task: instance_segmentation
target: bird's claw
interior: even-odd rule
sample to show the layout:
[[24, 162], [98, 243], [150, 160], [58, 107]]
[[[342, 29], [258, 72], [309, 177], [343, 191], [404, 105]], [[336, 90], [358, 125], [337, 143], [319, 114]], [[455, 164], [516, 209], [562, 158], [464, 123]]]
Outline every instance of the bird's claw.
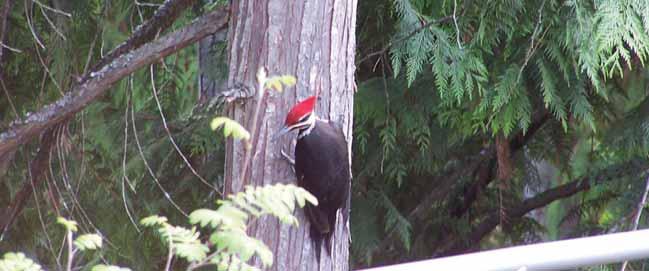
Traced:
[[219, 98], [226, 103], [231, 103], [235, 101], [249, 98], [254, 96], [254, 92], [251, 88], [244, 84], [240, 83], [235, 83], [233, 87], [227, 89], [219, 94]]
[[286, 153], [285, 153], [283, 149], [279, 151], [281, 152], [281, 154], [288, 162], [290, 164], [293, 166], [295, 166], [295, 160], [292, 158]]

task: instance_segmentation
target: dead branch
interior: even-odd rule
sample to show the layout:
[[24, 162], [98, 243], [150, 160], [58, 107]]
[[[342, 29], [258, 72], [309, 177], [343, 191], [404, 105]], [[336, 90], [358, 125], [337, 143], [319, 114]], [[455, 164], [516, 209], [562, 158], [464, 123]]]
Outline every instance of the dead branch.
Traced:
[[5, 234], [23, 209], [27, 201], [31, 196], [36, 186], [38, 186], [45, 178], [45, 174], [50, 157], [50, 149], [52, 148], [55, 141], [55, 133], [56, 129], [51, 128], [46, 131], [43, 134], [40, 141], [40, 148], [35, 157], [29, 165], [28, 168], [31, 181], [29, 180], [22, 186], [21, 190], [17, 192], [6, 210], [4, 215], [2, 215], [3, 219], [0, 219], [0, 240], [2, 240]]
[[[508, 216], [512, 219], [521, 217], [535, 209], [543, 207], [557, 200], [571, 196], [579, 192], [587, 190], [591, 187], [591, 181], [587, 178], [582, 178], [547, 190], [516, 205], [516, 207], [508, 209]], [[435, 256], [442, 256], [451, 255], [463, 252], [479, 243], [483, 237], [490, 233], [501, 222], [499, 210], [494, 210], [484, 221], [472, 228], [466, 240], [454, 240], [439, 249], [442, 252]], [[597, 183], [598, 181], [593, 182]]]
[[228, 20], [228, 14], [226, 9], [219, 9], [203, 16], [192, 24], [145, 45], [138, 49], [118, 57], [99, 71], [88, 73], [89, 79], [66, 93], [64, 97], [55, 102], [45, 106], [35, 113], [27, 115], [25, 119], [14, 121], [6, 132], [0, 134], [0, 160], [6, 154], [14, 150], [20, 145], [30, 140], [45, 130], [82, 110], [89, 104], [107, 92], [113, 84], [144, 66], [148, 65], [185, 47], [207, 36], [225, 28]]
[[[135, 31], [127, 41], [119, 45], [106, 55], [96, 64], [92, 67], [91, 71], [96, 72], [111, 62], [118, 57], [130, 51], [135, 49], [152, 40], [161, 32], [170, 27], [171, 25], [179, 15], [195, 1], [191, 0], [173, 0], [171, 1], [166, 1], [163, 5], [158, 8], [152, 18], [151, 18], [141, 25], [137, 27]], [[86, 74], [81, 81], [82, 83], [90, 79], [90, 74]]]

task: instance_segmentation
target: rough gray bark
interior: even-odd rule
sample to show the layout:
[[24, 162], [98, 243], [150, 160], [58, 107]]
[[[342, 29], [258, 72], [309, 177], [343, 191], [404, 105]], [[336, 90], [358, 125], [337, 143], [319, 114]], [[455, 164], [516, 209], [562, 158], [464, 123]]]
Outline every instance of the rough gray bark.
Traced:
[[[253, 109], [257, 101], [251, 99], [241, 104], [236, 104], [228, 109], [228, 115], [251, 130], [252, 125], [258, 125], [258, 136], [252, 139], [252, 161], [246, 179], [240, 179], [245, 150], [243, 142], [229, 141], [226, 148], [225, 192], [230, 193], [241, 191], [246, 185], [265, 185], [278, 182], [295, 183], [295, 176], [289, 164], [279, 156], [281, 147], [292, 154], [295, 136], [288, 136], [277, 142], [270, 142], [271, 135], [280, 128], [289, 109], [297, 101], [314, 94], [317, 87], [321, 89], [316, 111], [320, 118], [335, 121], [343, 127], [351, 154], [352, 115], [353, 111], [356, 0], [316, 0], [296, 1], [274, 0], [243, 0], [232, 1], [229, 34], [229, 61], [228, 86], [242, 83], [255, 87], [255, 75], [259, 67], [267, 67], [271, 75], [288, 74], [296, 76], [298, 80], [297, 85], [280, 93], [270, 93], [264, 100], [264, 108], [257, 123], [251, 123]], [[340, 220], [335, 231], [334, 250], [331, 259], [324, 250], [318, 267], [303, 211], [299, 209], [296, 213], [301, 226], [297, 228], [279, 225], [276, 219], [260, 219], [250, 227], [250, 234], [260, 239], [271, 248], [275, 256], [274, 266], [268, 270], [348, 270], [348, 258], [349, 236], [345, 227]], [[318, 80], [310, 80], [312, 71], [317, 73]]]

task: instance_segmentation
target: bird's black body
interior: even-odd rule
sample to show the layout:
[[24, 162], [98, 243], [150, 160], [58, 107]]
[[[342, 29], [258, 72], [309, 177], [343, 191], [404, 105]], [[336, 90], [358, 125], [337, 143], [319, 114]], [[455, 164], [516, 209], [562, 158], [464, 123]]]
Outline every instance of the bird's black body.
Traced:
[[295, 148], [295, 169], [299, 185], [314, 195], [318, 200], [318, 206], [308, 205], [304, 208], [311, 225], [310, 234], [315, 246], [316, 255], [319, 261], [322, 240], [325, 241], [327, 253], [331, 253], [331, 238], [335, 230], [337, 209], [342, 209], [343, 223], [347, 223], [349, 211], [348, 204], [351, 182], [347, 144], [341, 129], [328, 122], [316, 120], [312, 129], [301, 129]]

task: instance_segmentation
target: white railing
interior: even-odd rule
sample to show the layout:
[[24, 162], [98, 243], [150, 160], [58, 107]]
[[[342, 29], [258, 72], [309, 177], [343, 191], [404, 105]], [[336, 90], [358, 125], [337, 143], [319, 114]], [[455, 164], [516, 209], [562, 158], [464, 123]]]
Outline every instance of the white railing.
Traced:
[[462, 255], [407, 263], [368, 269], [358, 271], [379, 271], [462, 270], [539, 270], [560, 270], [571, 269], [579, 267], [621, 262], [629, 260], [649, 259], [649, 229], [635, 231], [551, 242], [520, 246]]

